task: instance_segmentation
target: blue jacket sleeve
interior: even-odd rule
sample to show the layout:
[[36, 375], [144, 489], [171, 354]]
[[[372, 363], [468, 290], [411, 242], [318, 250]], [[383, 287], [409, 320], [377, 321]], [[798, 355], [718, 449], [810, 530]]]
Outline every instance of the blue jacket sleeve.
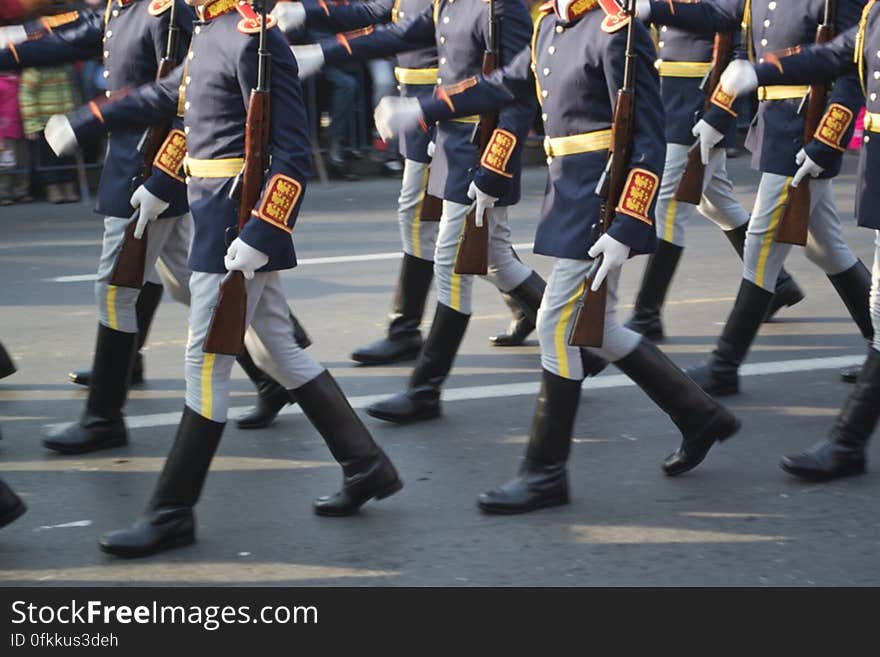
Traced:
[[[519, 167], [522, 148], [534, 119], [536, 101], [533, 93], [517, 96], [499, 110], [497, 126], [480, 158], [480, 165], [474, 175], [474, 182], [479, 189], [497, 198], [502, 198], [508, 191], [514, 176], [514, 169]], [[501, 24], [499, 49], [501, 63], [515, 61], [519, 54], [530, 47], [533, 24], [528, 12], [520, 0], [495, 0], [497, 16]]]
[[0, 70], [12, 70], [28, 67], [49, 66], [100, 57], [102, 53], [103, 21], [102, 12], [97, 10], [81, 11], [77, 20], [50, 31], [42, 31], [26, 41], [16, 44], [9, 44], [0, 54]]
[[320, 44], [322, 48], [326, 64], [338, 64], [351, 59], [370, 59], [391, 56], [399, 53], [435, 45], [435, 28], [433, 14], [433, 6], [429, 6], [419, 14], [407, 18], [403, 21], [378, 27], [369, 26], [356, 31], [338, 34], [332, 38], [322, 40]]
[[[271, 120], [270, 143], [271, 165], [267, 174], [260, 200], [252, 212], [252, 218], [241, 231], [240, 239], [272, 258], [281, 257], [289, 248], [293, 227], [297, 218], [311, 167], [311, 151], [306, 117], [296, 62], [279, 29], [268, 32], [273, 69], [271, 101]], [[243, 96], [248, 98], [257, 81], [257, 39], [251, 39], [241, 55], [239, 69], [239, 81]]]
[[742, 20], [742, 0], [716, 0], [697, 2], [682, 2], [675, 0], [652, 0], [650, 22], [661, 25], [666, 25], [700, 33], [727, 32], [739, 30]]
[[486, 76], [480, 75], [465, 84], [445, 85], [438, 87], [434, 95], [419, 99], [425, 121], [428, 124], [447, 119], [491, 112], [495, 111], [517, 99], [535, 99], [535, 86], [531, 66], [531, 48], [527, 45], [507, 65]]
[[830, 42], [824, 44], [808, 46], [798, 53], [756, 64], [755, 69], [759, 86], [786, 84], [809, 84], [819, 82], [830, 82], [841, 76], [857, 71], [854, 61], [854, 53], [858, 27], [854, 26], [838, 36]]
[[393, 0], [368, 0], [361, 2], [338, 2], [331, 0], [303, 0], [302, 4], [306, 11], [306, 27], [332, 32], [339, 32], [352, 30], [370, 25], [384, 24], [392, 21]]
[[[608, 231], [611, 237], [629, 246], [636, 253], [650, 253], [656, 249], [656, 230], [654, 224], [654, 211], [665, 159], [665, 120], [657, 70], [654, 66], [655, 49], [649, 31], [638, 23], [633, 32], [636, 59], [635, 82], [635, 107], [629, 161], [629, 173], [621, 196], [617, 203], [615, 217]], [[614, 102], [623, 83], [627, 36], [625, 28], [610, 36], [603, 58], [603, 64], [609, 94]]]
[[[857, 115], [865, 102], [857, 72], [854, 68], [837, 79], [829, 95], [825, 112], [813, 137], [804, 147], [806, 154], [814, 161], [825, 169], [831, 168], [838, 164], [852, 136]], [[845, 34], [858, 25], [865, 3], [860, 0], [842, 0], [838, 2], [835, 22], [835, 34]]]

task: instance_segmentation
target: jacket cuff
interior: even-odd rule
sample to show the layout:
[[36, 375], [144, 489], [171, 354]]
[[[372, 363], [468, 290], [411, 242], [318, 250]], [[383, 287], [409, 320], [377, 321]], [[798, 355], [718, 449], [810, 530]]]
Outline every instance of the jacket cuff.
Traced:
[[815, 162], [825, 170], [835, 169], [839, 164], [843, 154], [843, 150], [832, 148], [814, 138], [804, 146], [805, 153]]
[[608, 231], [609, 235], [616, 240], [629, 246], [633, 255], [652, 252], [656, 250], [656, 228], [626, 214], [617, 213]]
[[251, 246], [268, 255], [270, 259], [282, 257], [289, 247], [290, 235], [302, 196], [303, 186], [299, 181], [282, 174], [275, 174], [269, 180], [257, 205], [251, 213], [252, 217], [246, 224], [241, 233], [240, 237]]
[[519, 146], [517, 137], [514, 133], [497, 127], [492, 134], [481, 156], [478, 169], [474, 179], [476, 185], [483, 191], [497, 198], [504, 197], [509, 190], [514, 175], [509, 166]]
[[630, 170], [615, 211], [615, 218], [609, 230], [610, 235], [639, 253], [654, 249], [654, 240], [650, 238], [656, 234], [653, 217], [654, 205], [660, 183], [660, 176], [649, 170], [637, 167]]
[[153, 195], [170, 204], [186, 193], [186, 186], [183, 180], [170, 176], [153, 166], [150, 177], [145, 181], [144, 185]]
[[732, 123], [736, 120], [735, 116], [712, 103], [701, 118], [719, 132], [726, 135], [730, 129]]
[[81, 107], [74, 113], [67, 116], [79, 144], [90, 143], [99, 140], [106, 134], [107, 130], [102, 112], [99, 103], [91, 101]]

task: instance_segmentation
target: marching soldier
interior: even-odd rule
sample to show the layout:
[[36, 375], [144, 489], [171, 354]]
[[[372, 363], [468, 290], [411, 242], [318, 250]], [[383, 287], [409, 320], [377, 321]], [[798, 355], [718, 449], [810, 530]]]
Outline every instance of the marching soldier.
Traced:
[[542, 355], [542, 382], [530, 436], [519, 477], [479, 497], [478, 506], [488, 513], [518, 513], [568, 503], [567, 462], [584, 373], [577, 349], [568, 345], [577, 302], [583, 297], [586, 278], [600, 255], [602, 261], [591, 287], [595, 291], [605, 279], [608, 288], [603, 345], [595, 353], [621, 368], [673, 421], [682, 433], [682, 444], [662, 465], [667, 475], [678, 475], [699, 465], [713, 444], [732, 435], [740, 428], [738, 419], [703, 391], [647, 339], [618, 323], [615, 307], [621, 266], [632, 255], [651, 253], [657, 244], [653, 216], [664, 158], [664, 119], [654, 58], [654, 47], [647, 29], [639, 21], [632, 28], [635, 107], [626, 182], [608, 232], [598, 236], [602, 200], [597, 194], [608, 157], [617, 92], [623, 85], [629, 17], [614, 0], [560, 1], [543, 5], [537, 19], [531, 49], [526, 47], [503, 70], [489, 76], [475, 76], [455, 86], [441, 85], [433, 99], [416, 106], [409, 101], [381, 103], [376, 116], [386, 133], [417, 121], [443, 120], [501, 106], [537, 91], [544, 118], [549, 175], [542, 216], [535, 238], [535, 252], [557, 258], [540, 307], [538, 326]]
[[880, 418], [880, 225], [874, 203], [879, 202], [880, 164], [880, 98], [880, 5], [872, 0], [864, 6], [859, 23], [827, 44], [806, 47], [800, 52], [767, 53], [755, 66], [738, 61], [729, 67], [721, 81], [723, 88], [737, 94], [772, 85], [823, 83], [857, 76], [866, 105], [865, 134], [860, 154], [855, 213], [860, 226], [874, 230], [875, 248], [870, 312], [875, 335], [868, 349], [868, 355], [852, 393], [845, 403], [828, 438], [803, 453], [784, 457], [780, 466], [793, 475], [812, 481], [822, 481], [865, 472], [866, 446]]
[[[753, 154], [752, 165], [762, 173], [746, 241], [743, 278], [735, 302], [719, 340], [708, 362], [687, 371], [704, 389], [714, 395], [731, 395], [739, 393], [738, 371], [772, 302], [775, 282], [791, 246], [773, 239], [789, 200], [790, 188], [810, 176], [809, 236], [804, 255], [825, 272], [865, 339], [870, 340], [873, 335], [868, 304], [870, 274], [845, 243], [833, 198], [832, 179], [840, 170], [842, 155], [852, 133], [855, 115], [863, 104], [855, 73], [838, 80], [831, 93], [822, 122], [836, 129], [818, 133], [805, 144], [803, 139], [804, 119], [798, 110], [808, 88], [796, 85], [774, 85], [758, 88], [759, 109], [746, 143]], [[661, 21], [675, 12], [680, 22], [691, 17], [699, 24], [723, 33], [744, 24], [744, 45], [757, 62], [770, 53], [802, 48], [811, 43], [824, 16], [825, 0], [797, 0], [784, 5], [770, 0], [718, 0], [712, 3], [653, 2], [651, 15]], [[721, 86], [712, 93], [712, 106], [695, 127], [701, 148], [710, 149], [721, 140], [737, 114]], [[857, 24], [865, 0], [840, 0], [833, 21], [837, 33]]]
[[[533, 119], [533, 103], [530, 98], [510, 103], [499, 114], [498, 128], [494, 131], [484, 152], [479, 153], [472, 140], [476, 116], [442, 121], [437, 125], [436, 145], [427, 192], [443, 199], [443, 210], [435, 252], [434, 266], [438, 301], [429, 336], [422, 349], [406, 391], [368, 407], [369, 415], [389, 422], [402, 423], [426, 420], [440, 416], [440, 388], [448, 375], [470, 319], [473, 276], [456, 274], [453, 267], [470, 204], [475, 203], [477, 217], [486, 214], [489, 231], [489, 280], [503, 291], [511, 291], [531, 317], [536, 317], [544, 284], [540, 276], [518, 260], [511, 247], [507, 208], [519, 200], [522, 144]], [[485, 51], [490, 50], [489, 17], [490, 4], [479, 0], [441, 0], [420, 13], [380, 30], [369, 28], [343, 34], [316, 45], [293, 47], [304, 76], [319, 70], [324, 63], [335, 63], [352, 57], [365, 58], [385, 56], [435, 45], [439, 56], [438, 83], [465, 85], [480, 71]], [[494, 0], [494, 7], [502, 28], [497, 36], [501, 62], [508, 62], [528, 44], [532, 26], [527, 10], [520, 0]], [[605, 365], [590, 355], [586, 366], [593, 375]]]
[[[398, 202], [398, 220], [404, 253], [387, 337], [356, 350], [352, 355], [353, 360], [366, 365], [388, 364], [416, 358], [423, 344], [420, 326], [434, 271], [433, 259], [439, 224], [439, 216], [423, 218], [426, 210], [439, 200], [427, 193], [431, 157], [428, 153], [435, 131], [416, 128], [400, 135], [400, 152], [404, 159], [403, 179]], [[341, 32], [377, 25], [399, 22], [422, 11], [431, 5], [431, 0], [372, 0], [354, 3], [329, 2], [306, 0], [306, 2], [279, 2], [273, 11], [285, 32], [305, 25], [328, 31]], [[437, 50], [433, 42], [429, 47], [398, 53], [395, 73], [402, 97], [426, 97], [433, 93], [437, 77]], [[520, 346], [534, 329], [534, 323], [516, 298], [532, 292], [527, 288], [501, 293], [514, 316], [507, 332], [489, 338], [495, 346]], [[533, 294], [539, 298], [543, 290], [535, 290]]]
[[[272, 373], [293, 394], [340, 464], [345, 478], [339, 493], [316, 500], [315, 513], [330, 516], [350, 515], [371, 498], [384, 499], [403, 486], [392, 463], [372, 438], [330, 373], [310, 357], [292, 337], [279, 272], [297, 265], [291, 234], [299, 211], [311, 163], [306, 114], [297, 77], [297, 65], [279, 29], [267, 29], [265, 45], [271, 58], [272, 75], [259, 64], [260, 18], [248, 3], [231, 0], [192, 0], [199, 18], [185, 64], [167, 78], [96, 108], [97, 116], [82, 112], [71, 122], [74, 134], [87, 134], [103, 126], [110, 129], [135, 117], [152, 124], [182, 113], [189, 195], [194, 224], [189, 338], [186, 355], [186, 402], [177, 435], [146, 512], [131, 528], [105, 534], [100, 543], [103, 551], [123, 556], [141, 556], [195, 541], [194, 508], [225, 425], [233, 357], [203, 351], [220, 284], [228, 272], [242, 271], [247, 291], [246, 344], [258, 364]], [[242, 231], [235, 230], [239, 209], [229, 195], [244, 164], [247, 101], [259, 80], [272, 80], [268, 149], [271, 159], [259, 199]], [[182, 149], [167, 163], [175, 172], [185, 165]]]
[[[189, 269], [186, 263], [192, 232], [183, 180], [156, 166], [145, 184], [141, 184], [144, 161], [138, 147], [144, 130], [126, 126], [112, 132], [98, 192], [97, 211], [106, 215], [102, 251], [95, 288], [100, 317], [92, 371], [71, 374], [72, 381], [90, 386], [86, 408], [80, 420], [43, 440], [46, 447], [63, 454], [83, 453], [127, 444], [127, 433], [122, 412], [130, 383], [142, 381], [143, 370], [140, 352], [164, 289], [157, 279], [155, 263], [176, 300], [189, 303]], [[54, 64], [102, 55], [109, 96], [156, 79], [158, 62], [166, 55], [172, 0], [110, 0], [105, 10], [94, 9], [43, 19], [27, 41], [10, 45], [0, 55], [0, 70]], [[135, 207], [140, 225], [152, 224], [147, 236], [146, 279], [141, 290], [110, 285], [110, 279]], [[242, 365], [258, 388], [258, 408], [239, 422], [245, 428], [267, 425], [290, 399], [285, 390], [253, 365], [247, 353], [242, 355]], [[193, 11], [177, 0], [180, 36], [176, 57], [179, 62], [186, 51], [192, 29]], [[162, 149], [174, 149], [173, 135], [169, 135]], [[56, 122], [46, 128], [47, 139], [60, 125]], [[144, 43], [151, 44], [150, 56], [144, 55]]]
[[[666, 159], [657, 201], [656, 220], [658, 239], [657, 251], [650, 255], [644, 271], [633, 314], [625, 325], [654, 341], [664, 340], [661, 312], [663, 304], [684, 249], [686, 225], [699, 213], [720, 227], [738, 255], [742, 260], [749, 216], [734, 196], [732, 184], [726, 170], [726, 147], [735, 145], [736, 127], [733, 122], [724, 139], [711, 150], [703, 182], [702, 198], [698, 206], [676, 200], [676, 191], [682, 178], [694, 140], [692, 129], [694, 119], [702, 113], [706, 96], [703, 85], [712, 68], [714, 33], [707, 30], [696, 30], [676, 25], [677, 14], [651, 16], [651, 0], [640, 0], [638, 17], [659, 27], [657, 67], [660, 75], [661, 90], [666, 116]], [[775, 287], [775, 296], [767, 315], [768, 320], [781, 308], [794, 305], [803, 299], [803, 292], [783, 268]]]

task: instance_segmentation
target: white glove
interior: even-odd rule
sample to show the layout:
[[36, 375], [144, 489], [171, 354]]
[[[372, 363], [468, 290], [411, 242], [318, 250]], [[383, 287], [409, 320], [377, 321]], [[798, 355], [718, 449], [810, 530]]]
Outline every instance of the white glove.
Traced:
[[630, 247], [616, 240], [607, 233], [604, 233], [589, 250], [588, 255], [592, 258], [596, 258], [602, 254], [602, 260], [591, 286], [591, 291], [597, 291], [609, 273], [622, 267], [629, 257], [630, 251]]
[[758, 81], [754, 66], [750, 62], [740, 59], [735, 59], [727, 66], [720, 79], [721, 88], [727, 93], [737, 97], [754, 91], [758, 85]]
[[704, 165], [709, 165], [710, 151], [723, 139], [724, 135], [701, 118], [692, 130], [692, 134], [697, 137], [700, 150], [701, 160]]
[[434, 141], [432, 140], [428, 143], [427, 150], [427, 154], [429, 158], [433, 158], [436, 149], [436, 145]]
[[44, 135], [48, 144], [55, 154], [60, 157], [72, 154], [76, 149], [78, 145], [76, 137], [69, 121], [65, 115], [61, 114], [57, 114], [50, 117], [44, 129]]
[[140, 185], [135, 191], [130, 199], [130, 203], [132, 207], [139, 211], [139, 217], [134, 232], [135, 239], [141, 239], [148, 223], [155, 220], [164, 212], [168, 209], [169, 203], [152, 194], [144, 185]]
[[481, 228], [484, 223], [484, 215], [486, 211], [494, 207], [498, 199], [484, 192], [478, 188], [474, 182], [471, 181], [467, 194], [470, 199], [475, 201], [476, 208], [475, 217], [475, 222], [476, 226]]
[[278, 1], [270, 15], [276, 18], [280, 29], [284, 32], [288, 32], [298, 29], [304, 25], [306, 21], [306, 10], [300, 2], [284, 1]]
[[381, 99], [374, 112], [374, 123], [381, 138], [387, 142], [393, 139], [398, 133], [416, 127], [422, 119], [422, 110], [418, 99], [393, 96], [388, 96]]
[[224, 265], [228, 271], [241, 271], [246, 279], [251, 280], [254, 276], [255, 271], [266, 265], [270, 258], [262, 252], [252, 247], [238, 237], [229, 246], [224, 259]]
[[11, 44], [15, 44], [28, 40], [28, 35], [23, 25], [15, 25], [14, 26], [0, 27], [0, 48], [6, 48]]
[[304, 79], [313, 76], [321, 70], [325, 62], [323, 51], [320, 45], [316, 44], [291, 46], [291, 49], [297, 61], [299, 70], [299, 78]]
[[636, 0], [636, 16], [642, 21], [646, 23], [650, 21], [651, 15], [651, 4], [650, 0]]
[[818, 164], [807, 155], [806, 151], [802, 147], [797, 154], [795, 159], [799, 167], [792, 180], [791, 187], [797, 187], [807, 176], [815, 178], [822, 174], [825, 169]]

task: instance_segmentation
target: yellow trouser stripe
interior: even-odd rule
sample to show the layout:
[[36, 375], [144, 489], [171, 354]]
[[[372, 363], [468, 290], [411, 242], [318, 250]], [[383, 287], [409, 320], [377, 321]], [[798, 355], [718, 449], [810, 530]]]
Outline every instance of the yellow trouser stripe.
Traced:
[[419, 193], [419, 199], [415, 207], [411, 228], [411, 239], [413, 246], [413, 255], [418, 258], [422, 258], [422, 250], [420, 242], [420, 229], [421, 223], [420, 216], [428, 183], [429, 173], [429, 168], [425, 167]]
[[583, 281], [577, 290], [567, 301], [563, 308], [554, 333], [554, 340], [559, 368], [559, 374], [564, 378], [570, 378], [570, 367], [568, 359], [567, 344], [567, 340], [568, 326], [575, 306], [577, 302], [583, 295], [586, 281]]
[[466, 227], [467, 221], [465, 216], [459, 235], [458, 243], [453, 261], [453, 270], [451, 274], [451, 308], [461, 313], [461, 275], [455, 273], [454, 268], [454, 264], [457, 260], [461, 244], [461, 238], [464, 233]]
[[116, 305], [117, 286], [109, 285], [107, 291], [107, 297], [106, 299], [109, 328], [116, 330], [118, 329], [118, 325]]
[[677, 207], [677, 200], [673, 197], [669, 200], [665, 216], [665, 220], [666, 224], [664, 234], [664, 241], [672, 243], [674, 234], [675, 215]]
[[788, 177], [785, 181], [782, 191], [776, 203], [767, 232], [764, 236], [756, 268], [756, 284], [760, 287], [764, 288], [764, 273], [767, 259], [769, 255], [770, 248], [774, 241], [777, 227], [786, 206], [789, 190], [789, 186], [792, 178]]
[[703, 78], [712, 69], [712, 62], [672, 61], [664, 61], [660, 60], [658, 66], [660, 77]]
[[212, 379], [216, 353], [205, 353], [202, 366], [201, 377], [202, 406], [200, 414], [207, 419], [212, 419]]

